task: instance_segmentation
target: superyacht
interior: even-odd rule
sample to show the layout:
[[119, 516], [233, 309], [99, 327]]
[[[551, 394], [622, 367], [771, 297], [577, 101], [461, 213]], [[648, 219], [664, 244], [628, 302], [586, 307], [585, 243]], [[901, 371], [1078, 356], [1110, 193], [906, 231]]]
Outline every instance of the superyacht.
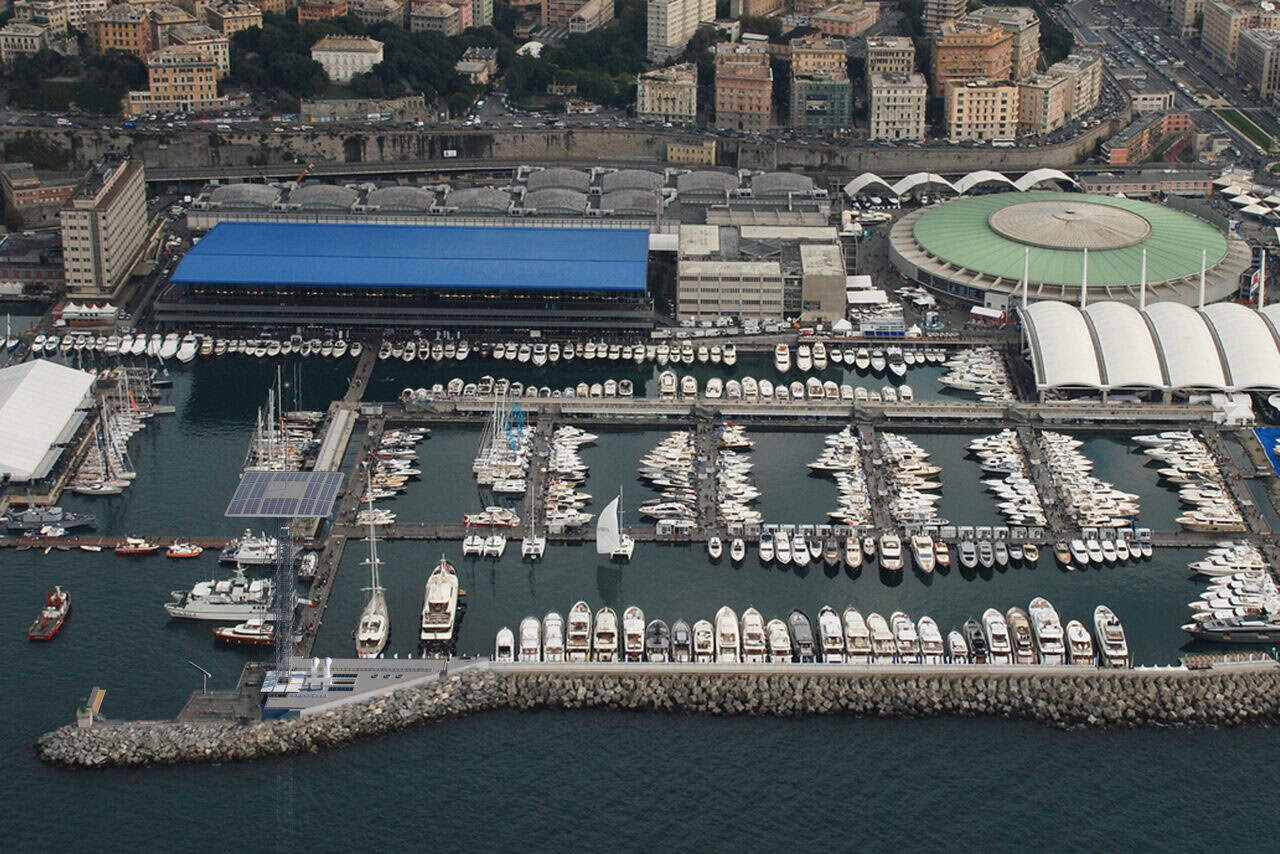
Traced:
[[455, 568], [442, 556], [429, 578], [425, 588], [420, 631], [420, 640], [426, 644], [447, 645], [453, 640], [458, 598], [458, 580]]

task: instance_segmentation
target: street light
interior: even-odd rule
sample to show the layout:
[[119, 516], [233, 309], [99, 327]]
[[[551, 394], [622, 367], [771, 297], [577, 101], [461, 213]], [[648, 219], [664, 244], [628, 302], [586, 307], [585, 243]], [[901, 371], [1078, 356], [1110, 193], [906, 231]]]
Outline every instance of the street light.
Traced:
[[211, 673], [188, 658], [185, 662], [190, 666], [196, 669], [202, 673], [202, 695], [207, 694], [207, 679], [213, 677]]

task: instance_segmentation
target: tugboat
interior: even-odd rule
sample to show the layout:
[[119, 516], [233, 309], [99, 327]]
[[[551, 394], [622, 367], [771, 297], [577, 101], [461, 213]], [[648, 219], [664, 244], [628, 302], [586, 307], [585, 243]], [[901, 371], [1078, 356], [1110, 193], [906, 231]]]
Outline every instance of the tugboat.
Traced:
[[213, 633], [216, 640], [229, 645], [260, 646], [271, 646], [274, 642], [274, 628], [272, 623], [268, 622], [263, 618], [251, 618], [245, 622], [231, 627], [222, 626], [214, 628]]
[[58, 633], [65, 621], [70, 609], [70, 595], [59, 586], [55, 586], [47, 596], [45, 605], [37, 618], [31, 625], [28, 632], [28, 639], [32, 641], [49, 641]]
[[198, 557], [203, 551], [203, 547], [187, 542], [176, 541], [166, 549], [166, 556], [175, 559], [185, 559]]
[[114, 552], [119, 555], [148, 555], [157, 552], [160, 548], [158, 544], [151, 542], [145, 538], [128, 536], [115, 547]]

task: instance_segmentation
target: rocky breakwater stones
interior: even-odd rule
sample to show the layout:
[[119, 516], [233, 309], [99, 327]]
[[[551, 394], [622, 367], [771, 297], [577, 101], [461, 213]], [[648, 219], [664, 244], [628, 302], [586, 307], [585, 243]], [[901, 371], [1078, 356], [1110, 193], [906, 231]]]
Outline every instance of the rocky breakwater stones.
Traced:
[[1115, 671], [1079, 670], [951, 670], [903, 667], [890, 670], [807, 669], [790, 672], [718, 672], [703, 665], [657, 671], [528, 670], [472, 671], [305, 717], [249, 725], [143, 722], [101, 725], [86, 730], [68, 726], [43, 735], [36, 746], [41, 760], [84, 768], [246, 760], [315, 751], [441, 719], [498, 708], [606, 708], [721, 715], [793, 716], [827, 714], [885, 717], [990, 716], [1031, 720], [1062, 728], [1076, 726], [1233, 725], [1280, 720], [1280, 667], [1191, 672], [1178, 669]]

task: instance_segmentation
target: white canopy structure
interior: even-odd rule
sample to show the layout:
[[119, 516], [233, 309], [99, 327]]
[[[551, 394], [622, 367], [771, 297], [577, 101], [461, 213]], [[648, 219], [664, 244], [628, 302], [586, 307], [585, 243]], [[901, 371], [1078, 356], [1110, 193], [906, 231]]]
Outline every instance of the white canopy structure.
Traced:
[[1077, 188], [1079, 184], [1075, 179], [1058, 169], [1046, 167], [1028, 172], [1013, 182], [1015, 187], [1020, 191], [1028, 191], [1046, 182], [1058, 182], [1065, 183]]
[[[1078, 189], [1079, 185], [1077, 181], [1061, 170], [1046, 167], [1031, 171], [1015, 180], [998, 171], [986, 169], [970, 172], [952, 183], [936, 173], [918, 172], [892, 183], [874, 173], [864, 172], [845, 185], [842, 189], [849, 198], [855, 198], [860, 195], [883, 194], [899, 196], [921, 189], [949, 189], [963, 196], [984, 185], [995, 184], [1023, 192], [1029, 191], [1048, 183], [1068, 185]], [[1246, 191], [1235, 188], [1238, 194]]]
[[94, 374], [77, 370], [41, 358], [0, 370], [0, 473], [15, 481], [27, 481], [41, 478], [47, 475], [62, 452], [63, 446], [75, 434], [92, 403], [92, 392], [95, 380]]
[[892, 190], [895, 195], [902, 197], [918, 189], [925, 188], [939, 189], [944, 188], [956, 193], [956, 186], [940, 175], [935, 173], [917, 172], [903, 178], [893, 185]]
[[967, 174], [956, 181], [953, 188], [960, 194], [966, 194], [972, 189], [980, 185], [990, 183], [1001, 184], [1011, 189], [1017, 190], [1017, 184], [1002, 173], [991, 170], [979, 170]]
[[1108, 301], [1092, 303], [1082, 310], [1070, 303], [1041, 300], [1022, 310], [1038, 389], [1064, 388], [1241, 391], [1280, 390], [1280, 305], [1269, 306], [1261, 312], [1240, 304], [1228, 302], [1213, 303], [1200, 310], [1179, 302], [1156, 302], [1139, 311], [1127, 303]]
[[882, 191], [889, 194], [893, 192], [892, 185], [874, 173], [864, 172], [845, 185], [843, 190], [849, 198], [854, 198], [870, 188], [871, 192]]

